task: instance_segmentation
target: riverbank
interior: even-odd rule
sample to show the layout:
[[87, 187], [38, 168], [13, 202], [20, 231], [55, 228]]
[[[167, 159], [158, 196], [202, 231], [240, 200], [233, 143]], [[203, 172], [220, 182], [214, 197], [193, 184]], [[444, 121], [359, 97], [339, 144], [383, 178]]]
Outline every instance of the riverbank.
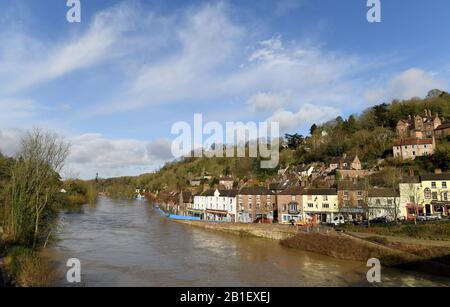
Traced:
[[378, 258], [383, 266], [417, 271], [440, 276], [450, 277], [450, 242], [410, 239], [351, 232], [347, 233], [333, 231], [319, 232], [298, 232], [297, 228], [292, 226], [271, 224], [242, 224], [171, 220], [173, 222], [184, 224], [209, 230], [218, 231], [238, 235], [277, 240], [284, 246], [331, 257], [338, 259], [366, 262], [371, 258]]
[[170, 220], [173, 222], [184, 224], [205, 229], [222, 232], [229, 233], [241, 236], [248, 236], [268, 239], [281, 241], [292, 237], [297, 234], [297, 228], [288, 225], [268, 224], [242, 224], [219, 222], [190, 221], [183, 220]]

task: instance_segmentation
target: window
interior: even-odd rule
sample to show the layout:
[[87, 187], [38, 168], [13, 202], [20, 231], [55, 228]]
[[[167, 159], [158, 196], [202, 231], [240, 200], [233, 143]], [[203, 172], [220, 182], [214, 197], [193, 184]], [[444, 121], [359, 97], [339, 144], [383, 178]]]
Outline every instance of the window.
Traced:
[[448, 201], [449, 200], [448, 196], [448, 192], [444, 192], [443, 195], [443, 199], [444, 201]]
[[344, 200], [344, 205], [345, 207], [349, 207], [349, 202], [347, 199], [345, 202]]
[[433, 192], [432, 195], [432, 199], [434, 200], [438, 200], [438, 193], [437, 192]]
[[410, 203], [415, 203], [415, 197], [414, 196], [410, 196]]
[[442, 188], [447, 188], [447, 182], [443, 181], [445, 182], [442, 182]]
[[392, 205], [393, 204], [393, 200], [392, 199], [388, 199], [387, 202], [388, 205]]
[[379, 205], [377, 206], [381, 205], [381, 200], [380, 199], [376, 199], [376, 205]]
[[285, 203], [283, 206], [283, 211], [287, 211], [286, 210], [287, 207]]
[[323, 208], [327, 209], [330, 208], [329, 204], [323, 204]]
[[431, 194], [431, 189], [427, 188], [424, 190], [424, 195], [425, 199], [431, 199], [432, 193]]
[[345, 191], [344, 194], [344, 199], [347, 200], [348, 200], [349, 196], [349, 192], [347, 191]]
[[432, 188], [435, 189], [437, 187], [436, 182], [432, 182], [431, 185]]
[[251, 203], [248, 205], [249, 209], [252, 209], [252, 204]]
[[363, 200], [358, 200], [358, 207], [363, 207]]
[[315, 206], [311, 203], [308, 203], [308, 208], [312, 208]]
[[328, 196], [326, 195], [323, 196], [323, 201], [328, 201]]

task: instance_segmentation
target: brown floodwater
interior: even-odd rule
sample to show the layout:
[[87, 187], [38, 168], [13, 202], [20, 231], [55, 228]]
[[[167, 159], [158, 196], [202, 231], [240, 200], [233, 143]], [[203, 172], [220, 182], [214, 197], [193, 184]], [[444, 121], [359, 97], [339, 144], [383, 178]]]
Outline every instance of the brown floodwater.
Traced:
[[[95, 208], [86, 206], [79, 212], [61, 213], [61, 228], [58, 234], [58, 239], [45, 252], [57, 270], [58, 282], [59, 286], [67, 286], [65, 264], [69, 258], [78, 258], [81, 263], [82, 283], [77, 286], [208, 286], [234, 287], [244, 286], [370, 286], [366, 279], [367, 268], [364, 263], [338, 260], [328, 257], [283, 247], [276, 241], [254, 238], [247, 238], [199, 229], [169, 221], [149, 204], [137, 201], [120, 201], [101, 198]], [[431, 276], [392, 269], [382, 268], [382, 286], [450, 286], [450, 280]]]

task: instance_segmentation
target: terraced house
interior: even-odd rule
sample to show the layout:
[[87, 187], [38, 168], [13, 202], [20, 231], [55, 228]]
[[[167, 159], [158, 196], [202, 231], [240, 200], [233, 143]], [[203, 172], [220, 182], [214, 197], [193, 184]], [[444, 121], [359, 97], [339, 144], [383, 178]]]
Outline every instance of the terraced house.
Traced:
[[296, 187], [291, 187], [283, 191], [278, 194], [278, 222], [286, 224], [291, 222], [293, 220], [298, 222], [303, 220], [303, 213], [302, 200], [303, 196], [304, 188], [299, 186], [294, 186]]
[[211, 189], [204, 192], [199, 195], [194, 196], [194, 201], [193, 205], [189, 210], [192, 216], [198, 216], [205, 220], [212, 221], [219, 221], [236, 222], [236, 200], [237, 190], [225, 190]]
[[398, 218], [402, 217], [400, 206], [400, 193], [394, 189], [386, 188], [373, 188], [368, 190], [367, 195], [367, 217], [369, 220], [381, 217], [385, 217], [392, 221]]
[[343, 180], [338, 185], [338, 196], [339, 210], [342, 215], [347, 219], [351, 221], [359, 221], [364, 219], [365, 217], [367, 190], [363, 181], [359, 181], [355, 183], [353, 181]]
[[450, 209], [450, 173], [444, 173], [440, 174], [436, 174], [424, 175], [420, 177], [421, 185], [421, 191], [423, 194], [423, 198], [424, 202], [423, 204], [426, 214], [439, 214], [442, 216], [448, 216]]
[[262, 187], [244, 187], [238, 192], [237, 199], [238, 208], [237, 213], [237, 222], [244, 223], [252, 223], [256, 221], [273, 221], [275, 206], [275, 196], [268, 188]]
[[305, 189], [302, 193], [302, 198], [304, 221], [312, 223], [330, 223], [334, 219], [335, 215], [339, 213], [338, 196], [336, 189], [317, 189], [311, 188], [309, 189]]

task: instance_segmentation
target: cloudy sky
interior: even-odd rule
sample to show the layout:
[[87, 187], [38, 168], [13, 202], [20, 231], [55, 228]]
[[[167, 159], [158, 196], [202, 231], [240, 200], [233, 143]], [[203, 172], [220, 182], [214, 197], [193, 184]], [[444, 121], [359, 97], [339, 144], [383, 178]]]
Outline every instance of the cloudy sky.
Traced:
[[268, 119], [280, 121], [283, 132], [306, 132], [312, 123], [360, 112], [371, 105], [397, 98], [423, 97], [432, 88], [448, 89], [450, 74], [450, 41], [448, 37], [450, 4], [449, 0], [382, 0], [382, 23], [368, 24], [366, 0], [239, 0], [233, 1], [153, 0], [81, 0], [82, 9], [81, 24], [69, 24], [66, 19], [66, 0], [0, 0], [0, 151], [12, 155], [18, 149], [17, 141], [24, 130], [37, 126], [53, 130], [72, 142], [72, 152], [66, 172], [71, 176], [92, 177], [98, 172], [103, 177], [137, 174], [153, 170], [172, 158], [170, 153], [171, 127], [177, 121], [192, 122], [194, 113], [202, 113], [205, 121], [263, 121]]

